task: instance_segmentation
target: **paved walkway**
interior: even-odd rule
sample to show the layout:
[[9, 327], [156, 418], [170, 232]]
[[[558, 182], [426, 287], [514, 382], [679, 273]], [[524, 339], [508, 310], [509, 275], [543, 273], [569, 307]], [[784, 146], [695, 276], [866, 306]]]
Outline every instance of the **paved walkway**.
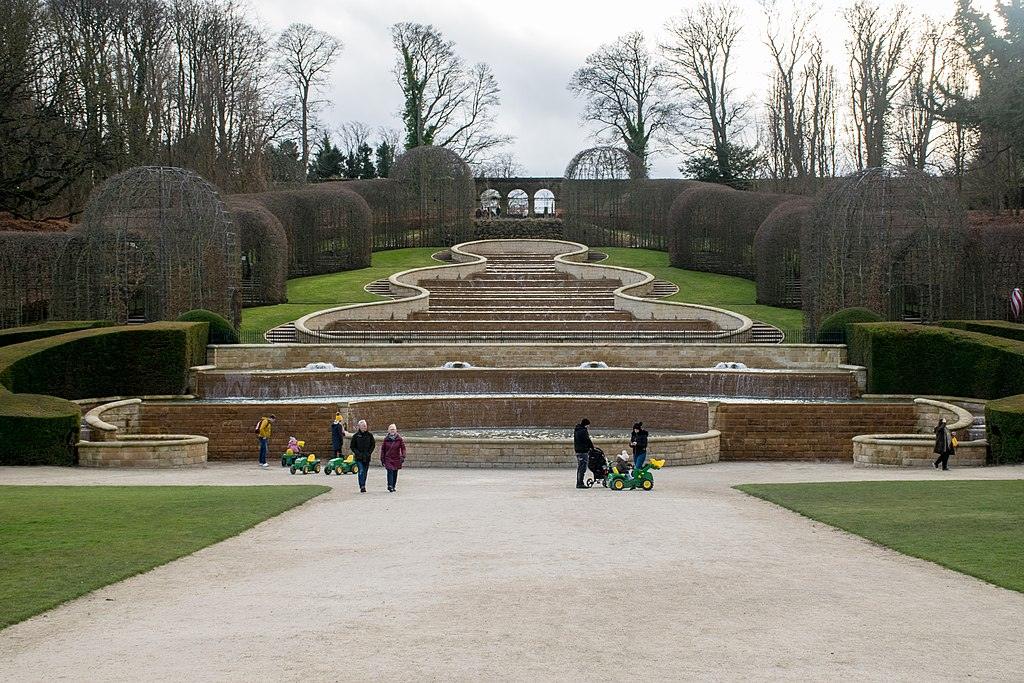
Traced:
[[[661, 471], [653, 494], [574, 490], [571, 471], [404, 471], [396, 494], [386, 494], [381, 469], [370, 472], [370, 494], [358, 495], [352, 477], [310, 476], [307, 481], [334, 484], [334, 491], [224, 543], [89, 595], [0, 633], [0, 680], [95, 680], [582, 679], [702, 678], [706, 679], [1019, 680], [1024, 669], [1024, 596], [909, 558], [730, 489], [742, 482], [934, 478], [934, 471], [857, 471], [846, 465], [725, 463]], [[223, 465], [192, 472], [110, 472], [41, 468], [0, 468], [0, 484], [296, 483], [300, 478], [240, 465]], [[949, 472], [955, 478], [1024, 478], [1024, 468], [992, 468]]]

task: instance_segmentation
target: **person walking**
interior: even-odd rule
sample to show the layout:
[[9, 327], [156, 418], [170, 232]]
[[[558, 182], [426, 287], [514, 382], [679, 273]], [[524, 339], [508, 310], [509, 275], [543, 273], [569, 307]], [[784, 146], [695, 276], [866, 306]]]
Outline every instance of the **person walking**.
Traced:
[[574, 428], [574, 450], [577, 460], [577, 489], [585, 489], [584, 478], [587, 469], [590, 451], [594, 448], [593, 443], [589, 434], [590, 420], [584, 417]]
[[644, 464], [647, 456], [648, 440], [649, 433], [645, 430], [644, 431], [642, 422], [636, 422], [633, 426], [630, 438], [630, 444], [633, 454], [633, 464], [634, 470], [639, 470]]
[[352, 436], [344, 430], [344, 419], [341, 413], [339, 412], [335, 414], [331, 427], [332, 447], [335, 458], [342, 457], [344, 448], [344, 440], [345, 436]]
[[261, 417], [256, 427], [256, 432], [259, 445], [259, 466], [262, 468], [268, 468], [267, 458], [269, 445], [269, 439], [272, 433], [272, 426], [276, 419], [275, 414], [270, 414], [269, 416]]
[[938, 456], [932, 465], [936, 468], [941, 467], [942, 470], [948, 470], [948, 460], [955, 452], [952, 435], [947, 425], [945, 418], [940, 418], [939, 422], [934, 429], [935, 435], [935, 445], [933, 450]]
[[381, 450], [381, 462], [387, 472], [388, 492], [395, 492], [398, 478], [398, 472], [403, 466], [406, 455], [405, 442], [399, 434], [396, 426], [393, 422], [388, 428], [388, 434], [382, 443]]
[[356, 432], [351, 435], [350, 448], [359, 466], [357, 476], [360, 492], [366, 492], [366, 485], [367, 473], [376, 444], [374, 435], [368, 430], [366, 420], [359, 420]]

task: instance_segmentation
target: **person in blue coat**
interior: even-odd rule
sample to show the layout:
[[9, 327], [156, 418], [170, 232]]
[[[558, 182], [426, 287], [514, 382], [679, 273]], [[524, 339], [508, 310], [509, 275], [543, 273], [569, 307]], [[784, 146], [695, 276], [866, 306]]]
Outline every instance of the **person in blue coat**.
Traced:
[[344, 419], [341, 413], [336, 413], [333, 421], [331, 425], [332, 447], [335, 458], [339, 457], [343, 457], [344, 443], [344, 437], [348, 435], [344, 428]]

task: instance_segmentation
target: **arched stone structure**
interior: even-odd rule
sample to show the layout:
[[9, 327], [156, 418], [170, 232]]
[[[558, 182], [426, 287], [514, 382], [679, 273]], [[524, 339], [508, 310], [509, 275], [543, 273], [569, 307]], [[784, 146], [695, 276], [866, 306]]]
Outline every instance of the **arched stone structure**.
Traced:
[[500, 209], [503, 216], [508, 215], [508, 196], [511, 191], [518, 189], [523, 191], [528, 195], [529, 205], [529, 216], [538, 215], [536, 195], [540, 190], [547, 190], [551, 192], [556, 214], [559, 210], [561, 205], [561, 194], [563, 178], [559, 177], [527, 177], [505, 178], [486, 178], [475, 178], [477, 195], [479, 196], [488, 189], [493, 189], [500, 194]]

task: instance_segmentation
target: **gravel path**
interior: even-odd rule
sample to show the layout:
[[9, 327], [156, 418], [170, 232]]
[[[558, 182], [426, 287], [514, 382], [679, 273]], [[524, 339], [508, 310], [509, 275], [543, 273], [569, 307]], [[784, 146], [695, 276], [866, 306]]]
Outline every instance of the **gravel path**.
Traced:
[[[1019, 680], [1024, 669], [1024, 596], [890, 551], [732, 490], [730, 485], [749, 482], [932, 478], [937, 472], [856, 470], [846, 465], [726, 463], [658, 472], [655, 492], [576, 491], [571, 471], [405, 470], [397, 494], [387, 494], [380, 468], [370, 472], [371, 493], [359, 496], [352, 477], [309, 476], [305, 481], [332, 484], [335, 490], [248, 532], [133, 579], [108, 587], [0, 632], [0, 680], [108, 680], [573, 679], [699, 678], [726, 679]], [[241, 465], [221, 465], [188, 472], [109, 472], [45, 468], [0, 468], [0, 484], [253, 484], [303, 481], [275, 468], [268, 472]], [[1024, 478], [1024, 467], [949, 471], [956, 478]]]

